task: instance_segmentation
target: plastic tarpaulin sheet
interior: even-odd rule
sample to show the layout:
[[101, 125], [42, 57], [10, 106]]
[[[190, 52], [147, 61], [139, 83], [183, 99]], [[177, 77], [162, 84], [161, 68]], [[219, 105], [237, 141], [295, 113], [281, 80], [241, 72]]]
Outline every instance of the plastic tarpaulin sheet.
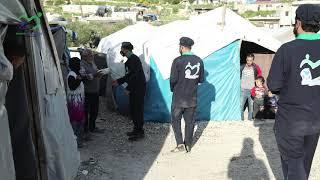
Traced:
[[133, 52], [139, 57], [142, 62], [143, 67], [145, 75], [147, 80], [149, 79], [149, 67], [148, 62], [145, 61], [144, 52], [143, 54], [144, 48], [144, 43], [150, 38], [154, 35], [154, 31], [156, 28], [144, 22], [141, 22], [134, 25], [129, 26], [121, 30], [106, 37], [101, 40], [98, 46], [97, 51], [107, 54], [107, 60], [108, 66], [111, 71], [111, 75], [113, 79], [117, 79], [123, 77], [125, 74], [125, 69], [123, 61], [124, 59], [120, 54], [121, 46], [122, 42], [127, 41], [125, 42], [130, 42], [133, 44], [134, 48]]
[[225, 16], [225, 23], [223, 31], [229, 33], [235, 33], [243, 40], [255, 43], [268, 49], [272, 51], [276, 52], [279, 47], [280, 47], [282, 43], [270, 35], [254, 25], [249, 21], [234, 12], [230, 9], [226, 8], [225, 15], [224, 13], [223, 6], [194, 17], [192, 17], [190, 21], [196, 26], [200, 27], [204, 25], [205, 27], [210, 29], [218, 26], [216, 25], [221, 23], [223, 15]]
[[200, 120], [241, 120], [240, 101], [240, 41], [235, 41], [235, 42], [212, 54], [204, 59], [205, 75], [205, 82], [200, 85], [198, 91], [198, 96], [197, 119]]
[[0, 23], [11, 24], [20, 22], [19, 17], [26, 14], [25, 10], [22, 4], [17, 0], [1, 0], [0, 5]]
[[194, 40], [195, 43], [192, 49], [193, 52], [203, 59], [205, 58], [214, 52], [226, 46], [236, 40], [241, 38], [237, 34], [228, 32], [221, 31], [218, 27], [214, 26], [209, 26], [206, 24], [202, 24], [192, 21], [176, 21], [162, 26], [156, 31], [156, 35], [145, 44], [145, 56], [148, 58], [153, 57], [163, 77], [167, 80], [170, 76], [170, 68], [172, 63], [175, 58], [179, 56], [179, 39], [184, 36], [189, 37]]
[[12, 150], [10, 134], [9, 128], [8, 117], [7, 112], [5, 106], [5, 100], [8, 87], [8, 82], [12, 79], [13, 73], [13, 69], [11, 64], [7, 59], [4, 54], [2, 43], [5, 36], [5, 33], [6, 29], [4, 26], [0, 26], [0, 140], [1, 144], [0, 149], [0, 179], [7, 180], [15, 180], [15, 172], [12, 154]]
[[[240, 41], [236, 41], [215, 52], [203, 59], [205, 70], [205, 82], [200, 85], [198, 89], [198, 103], [196, 119], [199, 120], [214, 120], [218, 121], [223, 120], [241, 120], [240, 103], [240, 49]], [[150, 64], [150, 79], [147, 85], [144, 114], [145, 121], [170, 122], [170, 116], [172, 96], [169, 84], [169, 79], [164, 79], [155, 62], [151, 57]], [[118, 103], [118, 105], [126, 105], [127, 98], [118, 98], [117, 101], [123, 101]], [[122, 93], [118, 89], [117, 95], [123, 97]], [[119, 109], [125, 109], [125, 107], [120, 107]]]
[[[61, 82], [59, 82], [59, 76], [58, 69], [54, 62], [52, 51], [49, 47], [49, 41], [44, 34], [32, 39], [34, 67], [37, 74], [37, 87], [39, 95], [38, 99], [41, 115], [41, 129], [45, 148], [47, 164], [47, 172], [48, 180], [69, 180], [76, 176], [77, 171], [80, 164], [80, 154], [77, 148], [76, 139], [73, 132], [68, 115], [64, 90]], [[42, 29], [40, 29], [40, 33], [44, 33]]]

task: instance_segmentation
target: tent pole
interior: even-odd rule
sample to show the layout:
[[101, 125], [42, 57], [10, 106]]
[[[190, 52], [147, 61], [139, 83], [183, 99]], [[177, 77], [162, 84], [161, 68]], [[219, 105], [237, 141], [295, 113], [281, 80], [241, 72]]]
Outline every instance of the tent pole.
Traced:
[[222, 11], [221, 27], [222, 32], [223, 31], [225, 26], [225, 20], [226, 12], [227, 2], [222, 2], [224, 3]]

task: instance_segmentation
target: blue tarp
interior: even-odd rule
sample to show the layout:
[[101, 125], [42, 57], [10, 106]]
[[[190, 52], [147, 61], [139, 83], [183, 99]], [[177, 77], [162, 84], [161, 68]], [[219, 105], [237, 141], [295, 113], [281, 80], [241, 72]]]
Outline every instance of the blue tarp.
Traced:
[[[225, 120], [241, 120], [240, 103], [240, 41], [236, 41], [213, 53], [204, 59], [203, 59], [205, 70], [205, 82], [200, 85], [198, 89], [198, 103], [196, 120], [214, 120], [218, 121]], [[153, 58], [150, 59], [150, 79], [147, 85], [147, 91], [145, 99], [145, 109], [144, 111], [145, 121], [170, 122], [170, 114], [172, 94], [170, 91], [169, 80], [163, 78]], [[116, 89], [115, 93], [120, 112], [128, 112], [128, 98], [123, 95], [121, 87]]]

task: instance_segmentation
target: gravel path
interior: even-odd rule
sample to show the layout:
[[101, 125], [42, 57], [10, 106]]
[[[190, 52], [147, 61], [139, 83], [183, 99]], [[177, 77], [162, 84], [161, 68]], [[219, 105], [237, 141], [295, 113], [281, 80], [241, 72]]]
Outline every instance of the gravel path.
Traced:
[[[104, 109], [98, 121], [98, 126], [106, 129], [104, 134], [94, 135], [92, 141], [88, 142], [84, 148], [80, 149], [81, 153], [81, 158], [83, 162], [79, 172], [78, 180], [148, 180], [222, 180], [226, 179], [241, 180], [264, 180], [283, 179], [281, 169], [279, 154], [275, 143], [275, 139], [272, 131], [273, 121], [271, 120], [255, 123], [247, 121], [241, 122], [203, 122], [197, 123], [196, 138], [196, 142], [190, 154], [183, 153], [173, 154], [169, 151], [176, 145], [170, 124], [146, 123], [146, 138], [138, 142], [129, 143], [126, 138], [125, 133], [131, 129], [131, 124], [130, 120], [115, 113], [111, 113]], [[320, 150], [318, 149], [315, 156], [312, 171], [309, 180], [315, 180], [320, 178]], [[90, 158], [94, 158], [95, 163], [86, 162]]]

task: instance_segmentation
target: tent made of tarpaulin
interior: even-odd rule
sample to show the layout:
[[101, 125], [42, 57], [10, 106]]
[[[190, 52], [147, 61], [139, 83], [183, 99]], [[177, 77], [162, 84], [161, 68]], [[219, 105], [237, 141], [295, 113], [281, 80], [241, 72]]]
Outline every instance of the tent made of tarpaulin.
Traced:
[[[21, 164], [13, 164], [13, 160], [24, 155], [24, 147], [13, 158], [12, 149], [12, 144], [9, 131], [8, 122], [16, 121], [17, 128], [11, 133], [18, 134], [23, 138], [24, 133], [33, 132], [32, 144], [37, 162], [37, 175], [39, 179], [46, 180], [70, 180], [76, 175], [80, 159], [80, 155], [77, 149], [76, 140], [71, 126], [69, 121], [59, 60], [57, 54], [48, 24], [44, 16], [40, 16], [40, 27], [34, 30], [34, 34], [27, 34], [32, 32], [26, 31], [23, 37], [27, 51], [26, 56], [26, 60], [23, 66], [24, 72], [16, 83], [17, 87], [22, 87], [23, 91], [17, 88], [11, 90], [14, 92], [7, 92], [9, 84], [9, 90], [18, 74], [14, 73], [12, 65], [4, 54], [4, 50], [2, 45], [5, 38], [10, 34], [8, 26], [12, 27], [21, 25], [22, 20], [20, 16], [30, 17], [34, 16], [38, 12], [42, 12], [40, 1], [14, 0], [5, 0], [0, 2], [0, 69], [0, 139], [1, 143], [0, 152], [0, 179], [13, 180], [19, 175], [15, 171], [14, 166], [21, 167], [30, 168], [28, 162], [24, 162]], [[13, 114], [6, 110], [8, 103], [4, 101], [9, 98], [11, 104], [17, 103], [21, 107], [19, 96], [28, 99], [26, 106], [17, 109]], [[34, 126], [30, 129], [25, 129], [18, 124], [27, 118], [32, 122], [28, 122]], [[8, 97], [8, 94], [15, 94], [15, 92], [19, 92], [18, 96], [12, 96]], [[26, 139], [19, 139], [20, 143]], [[18, 82], [25, 82], [25, 84], [19, 84]], [[24, 112], [22, 113], [17, 110], [20, 109]], [[17, 117], [11, 120], [10, 117]], [[17, 33], [10, 38], [14, 38]]]
[[[145, 43], [144, 50], [146, 61], [150, 61], [150, 79], [147, 84], [147, 89], [145, 101], [145, 121], [151, 121], [170, 122], [170, 114], [172, 93], [170, 92], [169, 81], [171, 66], [173, 59], [179, 56], [178, 49], [179, 38], [183, 36], [191, 37], [196, 42], [192, 50], [197, 55], [203, 59], [205, 68], [206, 82], [201, 84], [198, 90], [198, 97], [197, 120], [240, 120], [241, 116], [240, 105], [240, 58], [242, 49], [249, 51], [241, 45], [257, 45], [250, 47], [253, 53], [256, 49], [262, 52], [266, 49], [270, 52], [276, 51], [282, 43], [268, 35], [247, 21], [230, 10], [226, 8], [224, 27], [221, 26], [221, 21], [223, 14], [223, 8], [216, 9], [187, 21], [174, 22], [159, 28], [151, 39]], [[117, 103], [121, 106], [127, 105], [126, 98], [121, 92], [117, 91]], [[119, 107], [121, 111], [125, 107]]]
[[283, 27], [281, 28], [280, 28], [272, 30], [269, 29], [268, 31], [270, 31], [271, 35], [278, 40], [283, 43], [286, 43], [291, 41], [295, 39], [295, 36], [293, 32], [293, 27]]
[[[115, 79], [119, 78], [125, 75], [125, 70], [123, 61], [125, 60], [120, 54], [121, 46], [122, 42], [131, 42], [134, 46], [133, 52], [143, 60], [144, 60], [143, 48], [143, 44], [150, 38], [154, 35], [154, 31], [155, 27], [152, 26], [145, 22], [141, 22], [134, 25], [129, 26], [106, 37], [101, 40], [96, 51], [107, 54], [107, 62], [108, 66], [111, 70], [111, 77]], [[142, 61], [145, 74], [147, 81], [149, 78], [149, 69], [147, 65]]]
[[[150, 80], [147, 85], [147, 90], [145, 102], [145, 109], [144, 113], [146, 121], [151, 121], [170, 122], [170, 114], [172, 94], [170, 90], [169, 80], [172, 61], [179, 56], [178, 47], [179, 39], [184, 36], [191, 38], [196, 42], [192, 50], [198, 56], [203, 59], [205, 70], [205, 82], [199, 86], [198, 93], [197, 120], [232, 120], [240, 118], [240, 101], [236, 100], [240, 98], [240, 91], [235, 90], [240, 88], [239, 74], [240, 58], [240, 37], [236, 33], [232, 33], [222, 31], [218, 28], [205, 28], [205, 26], [195, 25], [193, 21], [186, 21], [182, 24], [177, 24], [177, 27], [173, 26], [168, 28], [164, 28], [162, 34], [166, 34], [161, 38], [156, 37], [146, 43], [145, 50], [146, 57], [150, 58]], [[223, 104], [226, 102], [231, 102], [233, 103]]]

